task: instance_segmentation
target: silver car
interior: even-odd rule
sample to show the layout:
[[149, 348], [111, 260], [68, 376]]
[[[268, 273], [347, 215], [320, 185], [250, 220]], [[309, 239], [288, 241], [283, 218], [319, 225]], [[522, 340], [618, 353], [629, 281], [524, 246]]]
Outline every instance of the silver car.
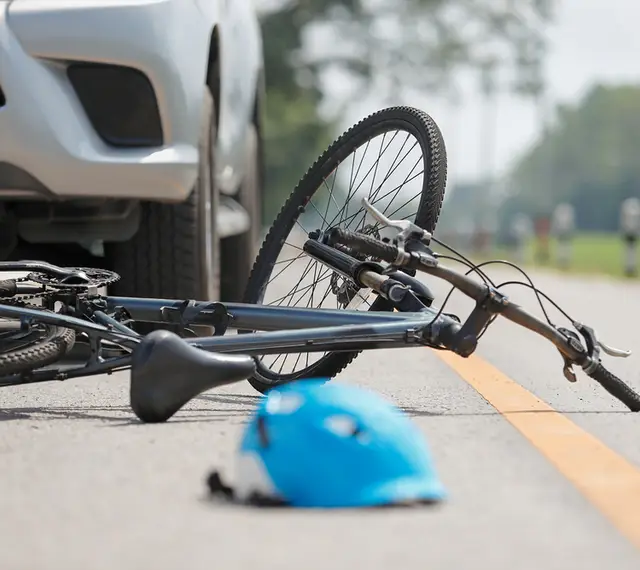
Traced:
[[255, 252], [261, 221], [262, 185], [261, 111], [264, 99], [262, 42], [258, 21], [251, 0], [0, 0], [0, 258], [28, 257], [35, 247], [44, 248], [53, 262], [78, 265], [86, 256], [123, 276], [111, 293], [133, 296], [235, 300], [241, 295]]

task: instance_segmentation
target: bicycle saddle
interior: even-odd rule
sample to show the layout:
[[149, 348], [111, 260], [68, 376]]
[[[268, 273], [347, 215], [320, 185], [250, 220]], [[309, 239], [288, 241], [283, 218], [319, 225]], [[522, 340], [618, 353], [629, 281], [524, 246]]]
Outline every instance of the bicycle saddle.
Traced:
[[216, 387], [248, 379], [255, 370], [255, 362], [252, 357], [243, 355], [229, 355], [209, 352], [196, 348], [174, 333], [166, 330], [155, 330], [147, 335], [135, 349], [132, 355], [130, 391], [130, 404], [137, 417], [142, 421], [148, 423], [165, 422], [192, 399], [202, 393]]

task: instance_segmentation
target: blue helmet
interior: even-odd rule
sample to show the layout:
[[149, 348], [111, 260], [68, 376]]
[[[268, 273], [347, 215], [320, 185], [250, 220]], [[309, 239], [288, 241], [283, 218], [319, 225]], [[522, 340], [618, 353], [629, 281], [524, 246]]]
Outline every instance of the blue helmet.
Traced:
[[440, 501], [446, 494], [435, 472], [429, 451], [421, 432], [404, 413], [376, 393], [357, 387], [319, 379], [300, 381], [272, 389], [261, 401], [246, 428], [240, 445], [234, 490], [234, 497], [243, 502], [259, 500], [296, 507], [360, 507]]

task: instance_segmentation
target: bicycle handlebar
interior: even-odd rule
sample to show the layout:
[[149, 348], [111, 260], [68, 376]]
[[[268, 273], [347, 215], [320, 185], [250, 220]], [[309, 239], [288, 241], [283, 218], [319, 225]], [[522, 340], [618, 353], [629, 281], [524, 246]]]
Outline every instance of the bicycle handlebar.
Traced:
[[509, 302], [507, 298], [485, 283], [479, 282], [465, 275], [440, 265], [435, 257], [421, 250], [407, 251], [393, 244], [383, 242], [369, 235], [357, 233], [335, 227], [326, 234], [327, 245], [343, 245], [351, 248], [358, 252], [395, 265], [417, 270], [445, 280], [477, 303], [485, 303], [493, 314], [498, 314], [544, 337], [555, 345], [568, 363], [580, 365], [588, 376], [595, 380], [611, 394], [622, 402], [633, 411], [640, 411], [640, 395], [620, 379], [608, 371], [577, 339], [546, 323], [532, 315], [519, 305]]
[[[425, 272], [448, 282], [463, 293], [478, 303], [490, 297], [492, 290], [488, 285], [476, 281], [467, 276], [438, 264], [436, 259], [423, 253], [400, 251], [398, 247], [392, 244], [382, 242], [371, 236], [352, 232], [338, 228], [333, 228], [328, 235], [328, 245], [344, 245], [354, 248], [360, 253], [372, 256], [390, 263], [407, 267]], [[519, 306], [509, 302], [505, 299], [497, 311], [506, 318], [545, 337], [556, 345], [561, 344], [557, 347], [566, 352], [566, 356], [574, 361], [578, 360], [580, 356], [574, 348], [566, 346], [565, 337], [555, 329], [527, 312]]]
[[601, 363], [597, 363], [594, 369], [590, 372], [586, 372], [588, 376], [595, 380], [609, 393], [623, 403], [632, 411], [636, 412], [640, 411], [640, 396], [629, 386], [619, 378], [606, 369]]
[[[534, 332], [548, 339], [568, 358], [572, 361], [581, 364], [587, 353], [569, 344], [565, 336], [555, 328], [537, 318], [518, 305], [510, 302], [503, 296], [493, 301], [498, 313], [509, 320]], [[431, 266], [422, 266], [419, 261], [417, 269], [446, 281], [477, 302], [481, 302], [485, 300], [491, 300], [495, 290], [483, 283], [479, 283], [468, 277], [453, 270], [439, 265]]]

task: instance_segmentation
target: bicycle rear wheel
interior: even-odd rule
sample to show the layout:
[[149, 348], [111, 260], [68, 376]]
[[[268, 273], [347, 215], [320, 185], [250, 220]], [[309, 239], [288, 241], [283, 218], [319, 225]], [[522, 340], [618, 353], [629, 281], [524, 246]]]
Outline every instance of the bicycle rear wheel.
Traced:
[[0, 385], [2, 385], [2, 377], [29, 372], [55, 363], [71, 350], [75, 341], [75, 331], [65, 328], [38, 323], [31, 325], [28, 331], [22, 331], [17, 322], [4, 320], [0, 326]]
[[[371, 302], [370, 292], [362, 291], [315, 260], [304, 255], [301, 247], [310, 231], [335, 226], [380, 237], [385, 233], [361, 206], [361, 198], [365, 197], [388, 217], [409, 219], [432, 233], [435, 229], [445, 192], [447, 168], [445, 143], [437, 125], [431, 117], [422, 111], [408, 107], [393, 107], [375, 113], [354, 126], [337, 139], [304, 175], [278, 215], [264, 241], [253, 267], [244, 296], [245, 303], [316, 308], [390, 310], [384, 299], [378, 298]], [[262, 357], [250, 382], [261, 393], [274, 386], [302, 378], [331, 378], [340, 372], [357, 356], [358, 352], [331, 352], [318, 355], [292, 354]], [[404, 176], [401, 165], [410, 167]], [[291, 369], [284, 369], [288, 361]]]

